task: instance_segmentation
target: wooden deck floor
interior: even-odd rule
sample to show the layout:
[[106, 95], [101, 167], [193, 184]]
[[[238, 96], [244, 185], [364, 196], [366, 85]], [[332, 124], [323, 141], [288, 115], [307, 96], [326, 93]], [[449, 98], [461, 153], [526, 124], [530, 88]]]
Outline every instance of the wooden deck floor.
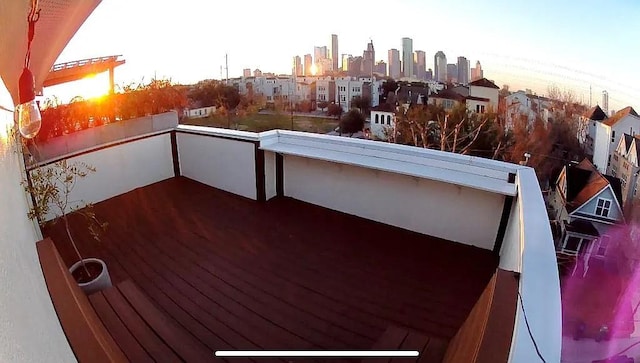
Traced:
[[[389, 325], [404, 326], [435, 337], [450, 339], [459, 328], [497, 266], [491, 252], [425, 236], [315, 206], [288, 198], [278, 198], [265, 203], [259, 203], [218, 190], [185, 178], [173, 178], [111, 199], [96, 205], [97, 216], [111, 224], [101, 242], [93, 242], [79, 227], [74, 230], [82, 252], [86, 257], [100, 257], [106, 261], [114, 283], [128, 279], [133, 280], [157, 306], [212, 350], [225, 349], [369, 349]], [[43, 231], [54, 240], [65, 262], [69, 265], [76, 261], [60, 223]]]

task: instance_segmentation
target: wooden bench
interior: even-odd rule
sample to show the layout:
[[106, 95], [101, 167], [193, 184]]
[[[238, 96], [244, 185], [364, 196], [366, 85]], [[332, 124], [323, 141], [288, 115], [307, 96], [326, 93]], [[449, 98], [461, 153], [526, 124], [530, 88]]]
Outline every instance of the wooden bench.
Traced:
[[214, 352], [202, 343], [171, 318], [157, 308], [139, 289], [131, 280], [125, 280], [112, 288], [90, 295], [89, 299], [95, 310], [105, 326], [127, 356], [133, 362], [174, 361], [197, 362], [208, 362], [214, 360]]
[[76, 357], [79, 362], [128, 362], [127, 358], [104, 326], [89, 302], [88, 298], [80, 288], [63, 261], [51, 239], [47, 238], [36, 244], [40, 262], [49, 293], [63, 330]]
[[73, 278], [50, 238], [37, 243], [37, 250], [49, 292], [62, 327], [79, 362], [152, 362], [156, 361], [171, 362], [210, 362], [215, 360], [213, 352], [186, 330], [154, 305], [134, 283], [128, 280], [121, 282], [106, 290], [86, 296]]
[[394, 363], [407, 362], [434, 363], [441, 363], [444, 357], [448, 342], [442, 339], [431, 337], [422, 333], [406, 328], [393, 325], [390, 325], [374, 344], [371, 350], [405, 350], [418, 351], [420, 355], [416, 358], [387, 358], [389, 359], [375, 358], [365, 359], [361, 362], [372, 363], [377, 363], [390, 362]]

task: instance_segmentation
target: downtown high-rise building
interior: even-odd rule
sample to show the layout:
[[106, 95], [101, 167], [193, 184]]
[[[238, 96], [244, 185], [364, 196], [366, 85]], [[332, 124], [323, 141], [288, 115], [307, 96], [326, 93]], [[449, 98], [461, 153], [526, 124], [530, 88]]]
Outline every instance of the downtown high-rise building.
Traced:
[[456, 63], [450, 63], [452, 64], [447, 64], [446, 69], [446, 82], [451, 83], [456, 83], [457, 81], [458, 72], [458, 68]]
[[313, 63], [313, 59], [311, 54], [306, 54], [304, 57], [304, 70], [303, 74], [306, 76], [311, 76], [312, 74], [311, 70]]
[[338, 37], [336, 34], [332, 34], [331, 37], [331, 46], [330, 57], [332, 61], [332, 68], [337, 71], [339, 68], [338, 64], [339, 60], [338, 41]]
[[363, 53], [362, 71], [363, 75], [370, 75], [374, 71], [375, 67], [375, 51], [372, 40], [367, 44], [367, 49]]
[[381, 60], [377, 62], [374, 69], [374, 73], [376, 73], [379, 75], [384, 77], [387, 76], [387, 63], [382, 60]]
[[292, 75], [298, 76], [302, 76], [304, 74], [303, 69], [302, 61], [301, 57], [296, 55], [293, 59]]
[[475, 68], [472, 69], [471, 76], [471, 81], [475, 81], [483, 78], [484, 77], [482, 68], [479, 60], [478, 62], [477, 60]]
[[404, 37], [406, 38], [402, 38], [402, 72], [403, 76], [409, 78], [413, 77], [413, 56], [414, 58], [413, 51], [413, 42], [411, 38]]
[[251, 75], [252, 73], [250, 68], [247, 68], [243, 69], [243, 77], [246, 78], [251, 77]]
[[401, 77], [401, 69], [400, 54], [397, 49], [390, 49], [388, 52], [388, 75], [392, 78], [396, 80]]
[[603, 89], [602, 96], [602, 107], [601, 107], [605, 114], [608, 114], [609, 112], [609, 100], [608, 91], [604, 90]]
[[322, 62], [322, 60], [327, 58], [328, 52], [327, 47], [325, 46], [315, 46], [314, 49], [314, 62], [316, 65]]
[[446, 55], [442, 51], [438, 51], [434, 57], [434, 81], [445, 83], [447, 80], [447, 62]]
[[457, 82], [461, 84], [466, 85], [469, 83], [470, 74], [470, 64], [466, 57], [460, 56], [457, 59]]
[[342, 54], [341, 69], [343, 71], [348, 71], [349, 69], [349, 64], [351, 60], [352, 56], [351, 54]]
[[422, 80], [426, 80], [426, 54], [425, 52], [420, 50], [416, 50], [415, 53], [415, 70], [414, 75], [417, 79]]

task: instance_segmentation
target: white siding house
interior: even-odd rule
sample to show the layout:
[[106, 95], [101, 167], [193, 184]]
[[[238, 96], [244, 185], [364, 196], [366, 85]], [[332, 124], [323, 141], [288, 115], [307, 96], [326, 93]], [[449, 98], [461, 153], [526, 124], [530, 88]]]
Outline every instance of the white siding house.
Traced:
[[496, 112], [498, 108], [499, 96], [499, 87], [489, 80], [485, 78], [480, 79], [469, 83], [469, 96], [473, 97], [484, 98], [489, 100], [488, 105]]
[[622, 136], [627, 133], [633, 136], [640, 131], [640, 118], [636, 112], [630, 107], [626, 107], [615, 114], [611, 117], [599, 122], [595, 122], [593, 149], [593, 163], [601, 173], [606, 173], [611, 157], [619, 143]]
[[395, 127], [395, 123], [396, 117], [394, 112], [385, 111], [379, 110], [371, 110], [371, 119], [370, 126], [371, 134], [376, 138], [382, 140], [387, 140], [389, 133], [392, 132]]

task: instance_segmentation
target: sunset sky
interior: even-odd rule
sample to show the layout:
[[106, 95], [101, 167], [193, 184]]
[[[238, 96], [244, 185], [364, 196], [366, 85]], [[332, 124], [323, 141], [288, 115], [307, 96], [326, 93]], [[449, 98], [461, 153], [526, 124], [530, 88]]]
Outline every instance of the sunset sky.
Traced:
[[[401, 37], [413, 37], [414, 49], [427, 52], [427, 68], [433, 68], [433, 54], [442, 49], [451, 64], [459, 55], [466, 56], [473, 66], [480, 59], [487, 78], [494, 80], [498, 85], [509, 84], [512, 90], [530, 88], [542, 95], [551, 83], [573, 90], [588, 105], [591, 84], [594, 104], [600, 101], [603, 88], [609, 91], [611, 110], [630, 105], [640, 109], [640, 45], [640, 2], [633, 0], [538, 1], [534, 2], [495, 0], [478, 2], [473, 0], [325, 1], [316, 3], [285, 0], [266, 4], [262, 1], [228, 1], [224, 2], [201, 0], [160, 1], [103, 0], [62, 53], [58, 62], [110, 55], [121, 54], [127, 63], [116, 70], [116, 84], [122, 84], [147, 80], [154, 76], [171, 78], [176, 82], [189, 83], [208, 78], [219, 78], [226, 52], [229, 58], [229, 77], [240, 76], [243, 68], [259, 68], [264, 72], [291, 73], [292, 56], [313, 53], [313, 46], [329, 45], [332, 32], [339, 36], [339, 53], [361, 55], [370, 37], [374, 41], [376, 60], [387, 60], [387, 49], [401, 49]], [[91, 95], [106, 91], [109, 82], [104, 73], [92, 79], [45, 89], [45, 96], [57, 95], [64, 102], [77, 95]]]

